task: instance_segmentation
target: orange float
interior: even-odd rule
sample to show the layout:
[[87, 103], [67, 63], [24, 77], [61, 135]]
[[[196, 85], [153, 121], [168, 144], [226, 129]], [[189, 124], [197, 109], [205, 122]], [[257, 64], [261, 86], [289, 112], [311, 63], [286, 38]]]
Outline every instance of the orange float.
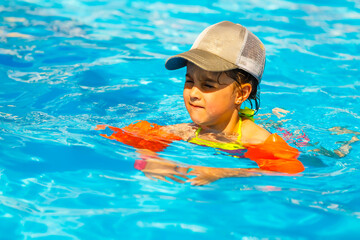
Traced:
[[114, 132], [109, 136], [103, 134], [99, 134], [102, 136], [109, 139], [115, 140], [134, 147], [140, 149], [147, 149], [155, 152], [159, 152], [164, 150], [172, 141], [177, 140], [181, 140], [181, 138], [175, 135], [162, 130], [162, 126], [152, 123], [145, 121], [139, 121], [122, 128], [120, 128], [104, 125], [98, 125], [94, 130], [102, 130], [107, 127]]
[[301, 172], [305, 169], [302, 163], [297, 159], [300, 153], [297, 149], [292, 147], [288, 145], [286, 141], [276, 134], [271, 134], [263, 143], [254, 145], [250, 144], [244, 145], [247, 149], [244, 156], [256, 162], [260, 169], [279, 172], [292, 174]]

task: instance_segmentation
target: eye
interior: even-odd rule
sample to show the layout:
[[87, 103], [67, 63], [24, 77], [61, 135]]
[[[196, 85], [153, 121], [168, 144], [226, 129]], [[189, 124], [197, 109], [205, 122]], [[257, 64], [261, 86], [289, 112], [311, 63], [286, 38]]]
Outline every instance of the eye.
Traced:
[[204, 88], [208, 88], [213, 89], [211, 88], [216, 88], [216, 84], [212, 81], [205, 81], [204, 80], [203, 85]]
[[187, 78], [186, 77], [185, 83], [189, 83], [187, 84], [191, 83], [190, 84], [195, 82], [191, 79]]
[[204, 84], [204, 87], [209, 88], [215, 88], [215, 86], [208, 84]]

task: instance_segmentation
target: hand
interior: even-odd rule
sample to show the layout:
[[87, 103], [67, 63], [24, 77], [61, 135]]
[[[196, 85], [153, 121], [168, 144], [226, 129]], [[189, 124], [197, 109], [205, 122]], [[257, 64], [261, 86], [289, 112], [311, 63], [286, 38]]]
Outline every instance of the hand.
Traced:
[[[146, 160], [136, 160], [135, 164], [135, 168], [136, 168], [142, 171], [145, 175], [147, 177], [152, 180], [157, 180], [157, 179], [170, 183], [172, 183], [165, 178], [168, 178], [179, 183], [185, 183], [185, 181], [179, 178], [187, 179], [185, 180], [190, 179], [184, 174], [186, 174], [189, 168], [190, 167], [183, 167], [178, 165], [178, 164], [162, 160], [154, 159], [150, 158], [146, 158]], [[141, 165], [140, 169], [138, 166], [140, 166]]]
[[254, 173], [255, 169], [248, 169], [218, 168], [210, 167], [194, 166], [189, 167], [192, 169], [188, 174], [189, 175], [193, 175], [197, 177], [187, 180], [187, 182], [191, 182], [191, 185], [195, 185], [198, 186], [208, 184], [222, 178], [229, 177], [243, 177], [256, 176], [260, 176], [260, 174]]

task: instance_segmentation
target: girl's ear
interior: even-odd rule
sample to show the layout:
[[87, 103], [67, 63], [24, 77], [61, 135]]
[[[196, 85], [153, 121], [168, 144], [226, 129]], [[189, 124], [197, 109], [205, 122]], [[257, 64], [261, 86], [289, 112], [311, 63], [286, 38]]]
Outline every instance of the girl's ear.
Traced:
[[241, 84], [241, 85], [238, 89], [237, 93], [236, 94], [235, 104], [241, 104], [245, 101], [247, 100], [251, 93], [252, 89], [252, 87], [250, 83], [244, 83], [246, 84]]

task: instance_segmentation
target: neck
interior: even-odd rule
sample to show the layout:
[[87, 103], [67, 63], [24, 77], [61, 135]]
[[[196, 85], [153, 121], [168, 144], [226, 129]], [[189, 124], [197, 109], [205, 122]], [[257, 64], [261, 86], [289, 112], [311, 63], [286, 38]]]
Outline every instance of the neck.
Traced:
[[222, 121], [218, 123], [212, 125], [202, 126], [200, 127], [206, 131], [214, 131], [219, 133], [232, 134], [237, 133], [237, 132], [239, 125], [239, 113], [236, 111], [234, 111], [230, 118], [229, 117], [227, 121]]

